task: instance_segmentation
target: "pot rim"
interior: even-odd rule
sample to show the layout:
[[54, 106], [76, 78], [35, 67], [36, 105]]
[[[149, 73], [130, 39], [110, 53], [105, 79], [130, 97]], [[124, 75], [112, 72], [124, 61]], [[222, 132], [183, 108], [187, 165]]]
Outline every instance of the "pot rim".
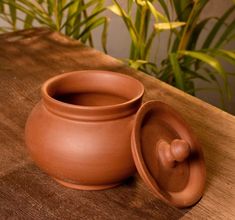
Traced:
[[[76, 118], [90, 120], [99, 119], [99, 116], [102, 116], [103, 120], [112, 118], [118, 117], [122, 117], [133, 113], [133, 111], [139, 103], [143, 97], [144, 91], [144, 87], [142, 83], [136, 79], [130, 76], [120, 73], [111, 71], [101, 70], [80, 70], [78, 71], [74, 71], [61, 74], [53, 77], [49, 79], [42, 85], [41, 90], [42, 98], [44, 103], [48, 110], [52, 111], [52, 112], [65, 117], [70, 118]], [[139, 90], [136, 96], [123, 102], [118, 104], [99, 106], [92, 106], [78, 105], [64, 102], [52, 97], [48, 92], [49, 86], [53, 83], [67, 78], [74, 75], [78, 75], [79, 74], [98, 74], [96, 75], [104, 74], [108, 74], [115, 77], [124, 78], [130, 80], [137, 85]], [[95, 113], [95, 115], [91, 115]]]

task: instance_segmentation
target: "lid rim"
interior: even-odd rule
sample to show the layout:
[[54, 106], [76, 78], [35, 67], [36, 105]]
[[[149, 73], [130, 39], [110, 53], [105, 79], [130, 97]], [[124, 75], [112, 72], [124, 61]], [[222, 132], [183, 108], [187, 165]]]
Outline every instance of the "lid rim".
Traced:
[[[157, 197], [167, 203], [175, 206], [181, 208], [191, 206], [200, 200], [204, 191], [205, 186], [206, 172], [203, 154], [202, 150], [195, 137], [191, 129], [184, 120], [175, 110], [168, 105], [162, 102], [158, 101], [150, 101], [142, 105], [137, 114], [132, 132], [132, 139], [131, 137], [132, 145], [132, 152], [133, 156], [138, 172], [145, 183]], [[171, 192], [161, 188], [158, 184], [157, 180], [152, 176], [151, 172], [147, 166], [146, 162], [143, 156], [142, 148], [140, 138], [141, 140], [141, 128], [145, 115], [154, 108], [167, 108], [167, 114], [174, 112], [173, 116], [177, 118], [182, 124], [188, 132], [190, 138], [193, 142], [195, 146], [192, 146], [193, 151], [195, 151], [197, 156], [196, 160], [191, 161], [191, 156], [189, 159], [189, 179], [187, 183], [183, 189], [179, 191], [175, 192]], [[192, 180], [196, 180], [199, 184], [192, 184]], [[199, 178], [198, 182], [195, 177]]]

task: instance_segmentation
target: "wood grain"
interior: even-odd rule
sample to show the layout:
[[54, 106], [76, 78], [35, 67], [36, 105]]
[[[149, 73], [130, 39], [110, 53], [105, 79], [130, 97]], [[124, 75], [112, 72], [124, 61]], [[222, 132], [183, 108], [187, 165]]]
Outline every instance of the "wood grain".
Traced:
[[[177, 219], [181, 218], [190, 219], [235, 219], [235, 213], [235, 166], [235, 117], [212, 106], [198, 99], [188, 95], [156, 79], [127, 67], [115, 59], [102, 53], [71, 40], [57, 33], [53, 33], [46, 29], [32, 29], [24, 31], [0, 35], [0, 213], [1, 219], [13, 218], [24, 219]], [[68, 189], [59, 185], [35, 166], [26, 152], [24, 144], [24, 127], [28, 114], [40, 98], [40, 86], [44, 81], [52, 76], [65, 72], [84, 69], [100, 69], [116, 71], [128, 74], [142, 81], [146, 89], [144, 100], [162, 100], [179, 111], [185, 119], [192, 127], [202, 144], [205, 155], [207, 170], [207, 182], [205, 194], [198, 204], [188, 209], [180, 210], [163, 203], [152, 195], [138, 175], [129, 179], [122, 185], [114, 189], [96, 192], [81, 191]]]

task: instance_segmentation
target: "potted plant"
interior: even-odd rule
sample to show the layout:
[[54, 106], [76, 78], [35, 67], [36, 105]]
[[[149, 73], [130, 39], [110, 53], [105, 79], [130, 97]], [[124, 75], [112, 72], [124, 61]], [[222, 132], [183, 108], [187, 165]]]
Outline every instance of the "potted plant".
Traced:
[[[89, 1], [81, 0], [33, 0], [35, 1], [27, 0], [0, 0], [0, 19], [6, 22], [6, 27], [1, 27], [0, 31], [13, 31], [19, 29], [20, 26], [25, 29], [34, 27], [35, 26], [44, 26], [49, 28], [55, 31], [58, 31], [66, 35], [75, 39], [79, 39], [81, 42], [86, 43], [93, 47], [92, 30], [100, 26], [103, 26], [103, 35], [105, 35], [107, 30], [107, 17], [103, 16], [102, 13], [105, 9], [104, 4], [104, 0], [93, 0]], [[102, 42], [103, 46], [106, 43]]]
[[[195, 79], [199, 79], [210, 83], [216, 83], [222, 99], [231, 97], [228, 82], [228, 78], [229, 74], [234, 74], [226, 71], [221, 62], [221, 58], [235, 66], [235, 55], [234, 51], [224, 49], [224, 46], [234, 39], [235, 27], [235, 21], [234, 17], [229, 21], [235, 11], [235, 5], [231, 6], [221, 17], [210, 17], [200, 20], [200, 15], [209, 1], [203, 0], [164, 1], [144, 0], [128, 1], [127, 9], [122, 8], [119, 1], [113, 0], [113, 5], [108, 8], [122, 19], [129, 33], [131, 39], [130, 54], [127, 63], [134, 68], [139, 69], [164, 81], [190, 94], [195, 95], [196, 88], [195, 83]], [[155, 53], [154, 57], [158, 58], [159, 50], [166, 50], [167, 54], [160, 64], [149, 55]], [[166, 44], [161, 45], [159, 41], [162, 33], [168, 31]], [[206, 33], [207, 24], [212, 20], [216, 20], [208, 33]], [[153, 45], [154, 40], [158, 41], [157, 50]], [[154, 20], [153, 25], [150, 20]], [[222, 79], [223, 85], [220, 84]]]
[[[225, 98], [230, 98], [231, 96], [228, 84], [228, 76], [234, 74], [227, 72], [222, 64], [221, 60], [228, 62], [235, 66], [235, 55], [234, 51], [224, 49], [224, 46], [234, 39], [235, 33], [235, 21], [234, 17], [235, 9], [235, 5], [231, 6], [221, 17], [210, 17], [200, 20], [200, 16], [209, 0], [181, 0], [183, 1], [171, 0], [167, 1], [161, 0], [128, 0], [126, 9], [120, 3], [121, 1], [113, 0], [113, 5], [106, 7], [105, 0], [36, 0], [32, 1], [26, 0], [2, 0], [0, 3], [0, 18], [9, 24], [7, 27], [1, 27], [0, 31], [16, 30], [20, 25], [24, 28], [29, 28], [40, 25], [45, 26], [65, 34], [84, 43], [94, 46], [92, 36], [92, 31], [96, 28], [102, 26], [102, 33], [101, 40], [104, 51], [107, 52], [106, 48], [108, 21], [110, 20], [102, 13], [107, 9], [112, 11], [122, 19], [129, 33], [131, 39], [130, 52], [129, 57], [123, 59], [132, 67], [140, 70], [172, 85], [190, 94], [195, 95], [197, 88], [195, 84], [195, 79], [199, 79], [209, 83], [209, 85], [216, 84], [223, 103]], [[167, 50], [167, 54], [161, 63], [157, 62], [159, 51], [161, 49]], [[167, 38], [167, 43], [161, 45], [160, 40], [163, 32], [168, 32]], [[207, 25], [213, 20], [215, 21], [208, 33], [206, 33]], [[157, 50], [154, 46], [154, 42], [157, 42]], [[19, 10], [23, 15], [19, 17], [18, 12]]]

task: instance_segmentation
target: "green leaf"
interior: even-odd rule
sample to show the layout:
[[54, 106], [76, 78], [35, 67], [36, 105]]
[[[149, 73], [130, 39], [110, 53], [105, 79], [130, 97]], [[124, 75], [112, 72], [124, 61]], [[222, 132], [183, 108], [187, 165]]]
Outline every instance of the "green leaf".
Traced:
[[147, 5], [149, 9], [152, 13], [157, 23], [159, 20], [159, 19], [163, 21], [164, 22], [168, 22], [168, 19], [157, 10], [156, 9], [150, 1], [147, 1]]
[[34, 17], [30, 15], [26, 15], [24, 23], [24, 28], [27, 29], [32, 27], [32, 22], [33, 24]]
[[214, 47], [216, 48], [220, 48], [222, 45], [222, 44], [226, 42], [228, 37], [235, 31], [235, 18], [227, 27], [220, 38], [216, 43]]
[[235, 51], [232, 51], [221, 49], [219, 50], [218, 51], [222, 53], [234, 61], [235, 61]]
[[147, 2], [149, 1], [141, 0], [135, 0], [136, 4], [142, 7], [145, 7], [146, 6], [146, 2]]
[[168, 20], [170, 20], [170, 15], [167, 4], [166, 4], [165, 0], [158, 0], [164, 11], [167, 16]]
[[[201, 11], [205, 5], [207, 1], [208, 0], [196, 0], [198, 1], [193, 1], [193, 5], [194, 6], [190, 7], [189, 14], [185, 17], [188, 19], [181, 19], [186, 21], [186, 24], [182, 31], [180, 39], [180, 41], [178, 37], [175, 41], [174, 48], [174, 50], [177, 43], [178, 47], [177, 50], [183, 50], [187, 49], [190, 38], [197, 22]], [[183, 4], [181, 0], [180, 2]], [[187, 0], [186, 2], [188, 2]]]
[[149, 62], [145, 60], [129, 60], [129, 63], [130, 67], [135, 68], [133, 69], [138, 69], [143, 65]]
[[212, 50], [214, 49], [208, 51], [210, 52], [210, 53], [215, 56], [219, 56], [223, 58], [235, 66], [235, 52], [233, 51], [232, 51], [221, 49]]
[[57, 16], [57, 24], [59, 30], [59, 26], [60, 27], [63, 14], [63, 9], [62, 11], [63, 7], [64, 0], [57, 0], [57, 9], [54, 10], [57, 10], [57, 14], [56, 12]]
[[173, 29], [184, 26], [186, 23], [184, 22], [169, 22], [165, 23], [158, 23], [154, 24], [154, 27], [156, 31], [161, 31]]
[[[93, 23], [95, 17], [96, 19], [97, 15], [104, 11], [106, 9], [102, 8], [104, 9], [101, 9], [95, 13], [89, 16], [84, 19], [83, 20], [83, 21], [79, 23], [74, 25], [73, 30], [71, 33], [71, 36], [74, 32], [75, 30], [76, 32], [76, 28], [78, 28], [84, 25], [88, 26]], [[103, 17], [101, 18], [105, 19], [107, 18]]]
[[[37, 6], [31, 2], [29, 1], [21, 0], [15, 1], [11, 0], [5, 1], [7, 0], [2, 0], [14, 8], [24, 13], [25, 14], [29, 15], [33, 17], [35, 17], [33, 18], [39, 22], [39, 23], [44, 24], [52, 28], [53, 30], [55, 27], [55, 26], [53, 22], [48, 16], [48, 14], [41, 9], [37, 4]], [[20, 20], [20, 18], [17, 19]]]
[[182, 90], [184, 90], [185, 89], [184, 84], [183, 73], [180, 67], [179, 60], [178, 62], [177, 54], [175, 53], [171, 53], [169, 56], [170, 63], [172, 67], [173, 73], [175, 77], [176, 87]]
[[[67, 15], [66, 19], [64, 23], [60, 28], [61, 28], [61, 31], [64, 27], [65, 29], [65, 34], [69, 36], [71, 36], [71, 32], [75, 22], [77, 19], [77, 23], [81, 22], [80, 21], [81, 15], [79, 14], [78, 13], [76, 17], [74, 16], [73, 16], [76, 12], [78, 10], [80, 1], [78, 0], [74, 0], [76, 1], [71, 1], [66, 4], [63, 8], [62, 10], [64, 11], [68, 8]], [[76, 34], [80, 33], [79, 32], [79, 28], [77, 28], [77, 30]]]
[[175, 9], [177, 16], [177, 20], [184, 21], [186, 22], [189, 18], [195, 4], [196, 4], [200, 1], [187, 0], [183, 0], [181, 1], [177, 0], [173, 0], [173, 8]]
[[209, 21], [214, 18], [210, 17], [204, 19], [196, 25], [193, 31], [190, 39], [188, 45], [188, 50], [195, 50], [195, 49], [197, 45], [198, 41], [200, 41], [200, 35], [204, 30], [204, 29]]
[[181, 5], [181, 1], [175, 0], [171, 1], [173, 0], [170, 1], [173, 2], [172, 8], [173, 6], [175, 10], [178, 17], [179, 19], [182, 13]]
[[206, 54], [202, 52], [194, 51], [179, 51], [178, 53], [182, 55], [191, 57], [202, 61], [210, 66], [214, 69], [224, 77], [226, 77], [225, 72], [219, 61], [213, 57]]
[[129, 14], [132, 8], [132, 7], [134, 0], [128, 0], [128, 5], [127, 3], [128, 8], [127, 6], [128, 15]]
[[55, 0], [47, 0], [47, 8], [49, 16], [52, 16], [54, 9], [54, 4]]
[[108, 6], [107, 9], [108, 9], [114, 13], [115, 14], [121, 17], [122, 17], [122, 13], [118, 6], [114, 4], [115, 5]]
[[121, 16], [130, 34], [132, 40], [135, 45], [137, 45], [138, 38], [138, 34], [136, 29], [132, 21], [130, 16], [127, 15], [127, 14], [118, 3], [116, 0], [113, 0], [115, 6], [111, 6], [111, 10], [109, 5], [108, 9], [109, 9], [114, 13], [115, 13], [120, 16]]
[[16, 7], [14, 7], [15, 1], [16, 0], [11, 0], [11, 4], [9, 4], [9, 9], [12, 22], [13, 28], [16, 29], [16, 23], [17, 19], [16, 14]]
[[210, 79], [211, 80], [215, 82], [219, 81], [218, 80], [216, 77], [217, 72], [215, 72], [210, 69], [206, 67], [202, 68], [202, 70], [206, 72]]
[[147, 59], [148, 55], [149, 55], [151, 46], [155, 37], [157, 33], [154, 31], [153, 30], [149, 37], [145, 46], [145, 52], [144, 50], [145, 57], [143, 58]]
[[88, 38], [91, 31], [92, 30], [97, 27], [100, 26], [100, 25], [105, 23], [105, 18], [103, 17], [99, 17], [101, 18], [98, 18], [95, 20], [88, 26], [83, 30], [81, 34], [79, 34], [78, 39], [83, 38], [82, 41], [82, 42], [86, 42], [86, 41]]
[[[81, 23], [86, 20], [87, 20], [87, 23], [86, 21], [84, 30], [85, 29], [91, 25], [95, 22], [95, 17], [98, 17], [95, 15], [97, 15], [104, 10], [103, 4], [104, 0], [99, 0], [101, 1], [94, 0], [94, 4], [95, 2], [96, 4], [92, 11], [84, 10], [83, 9], [82, 13], [84, 20], [82, 22], [78, 22]], [[92, 38], [92, 34], [91, 31], [89, 32], [80, 38], [82, 42], [86, 42], [88, 40], [90, 46], [92, 47], [94, 46]], [[81, 6], [85, 6], [86, 4], [84, 0], [81, 0]], [[91, 15], [89, 17], [88, 13], [88, 11]], [[78, 35], [76, 35], [76, 38], [80, 36]]]
[[67, 4], [65, 0], [65, 2], [61, 10], [62, 11], [64, 12], [65, 11], [69, 8], [74, 8], [72, 6], [76, 3], [80, 1], [78, 0], [71, 0], [73, 1], [69, 1]]
[[4, 4], [1, 0], [0, 3], [0, 13], [4, 13]]
[[186, 56], [189, 56], [199, 60], [207, 64], [215, 70], [222, 76], [224, 83], [225, 91], [228, 98], [229, 100], [231, 96], [231, 92], [228, 83], [227, 75], [225, 71], [219, 61], [215, 58], [206, 54], [204, 53], [206, 52], [190, 51], [179, 51], [179, 54]]
[[33, 16], [34, 16], [33, 12], [32, 12], [24, 7], [18, 4], [14, 1], [10, 0], [8, 1], [4, 0], [6, 1], [3, 0], [4, 3], [9, 5], [9, 8], [11, 5], [11, 7], [19, 10], [26, 14]]
[[102, 40], [102, 46], [105, 53], [107, 54], [107, 34], [109, 22], [109, 20], [106, 16], [105, 18], [104, 26], [103, 28], [101, 40]]
[[227, 38], [225, 43], [227, 44], [232, 41], [235, 40], [235, 33], [233, 34], [232, 34], [228, 37]]
[[206, 38], [205, 42], [203, 44], [202, 48], [209, 48], [215, 38], [215, 37], [220, 30], [222, 28], [225, 23], [226, 19], [232, 14], [235, 9], [235, 6], [230, 7], [227, 11], [226, 11], [222, 17], [220, 17], [213, 27], [210, 32]]
[[63, 25], [61, 27], [62, 30], [65, 27], [70, 27], [72, 29], [76, 24], [76, 28], [78, 28], [78, 26], [80, 23], [81, 14], [87, 9], [91, 6], [95, 4], [97, 2], [94, 0], [92, 0], [83, 5], [80, 4], [80, 0], [74, 2], [74, 4], [70, 6], [67, 18]]
[[192, 70], [186, 67], [187, 68], [183, 67], [181, 68], [183, 72], [184, 72], [186, 77], [184, 78], [191, 79], [200, 79], [207, 82], [210, 82], [210, 80], [198, 72]]

